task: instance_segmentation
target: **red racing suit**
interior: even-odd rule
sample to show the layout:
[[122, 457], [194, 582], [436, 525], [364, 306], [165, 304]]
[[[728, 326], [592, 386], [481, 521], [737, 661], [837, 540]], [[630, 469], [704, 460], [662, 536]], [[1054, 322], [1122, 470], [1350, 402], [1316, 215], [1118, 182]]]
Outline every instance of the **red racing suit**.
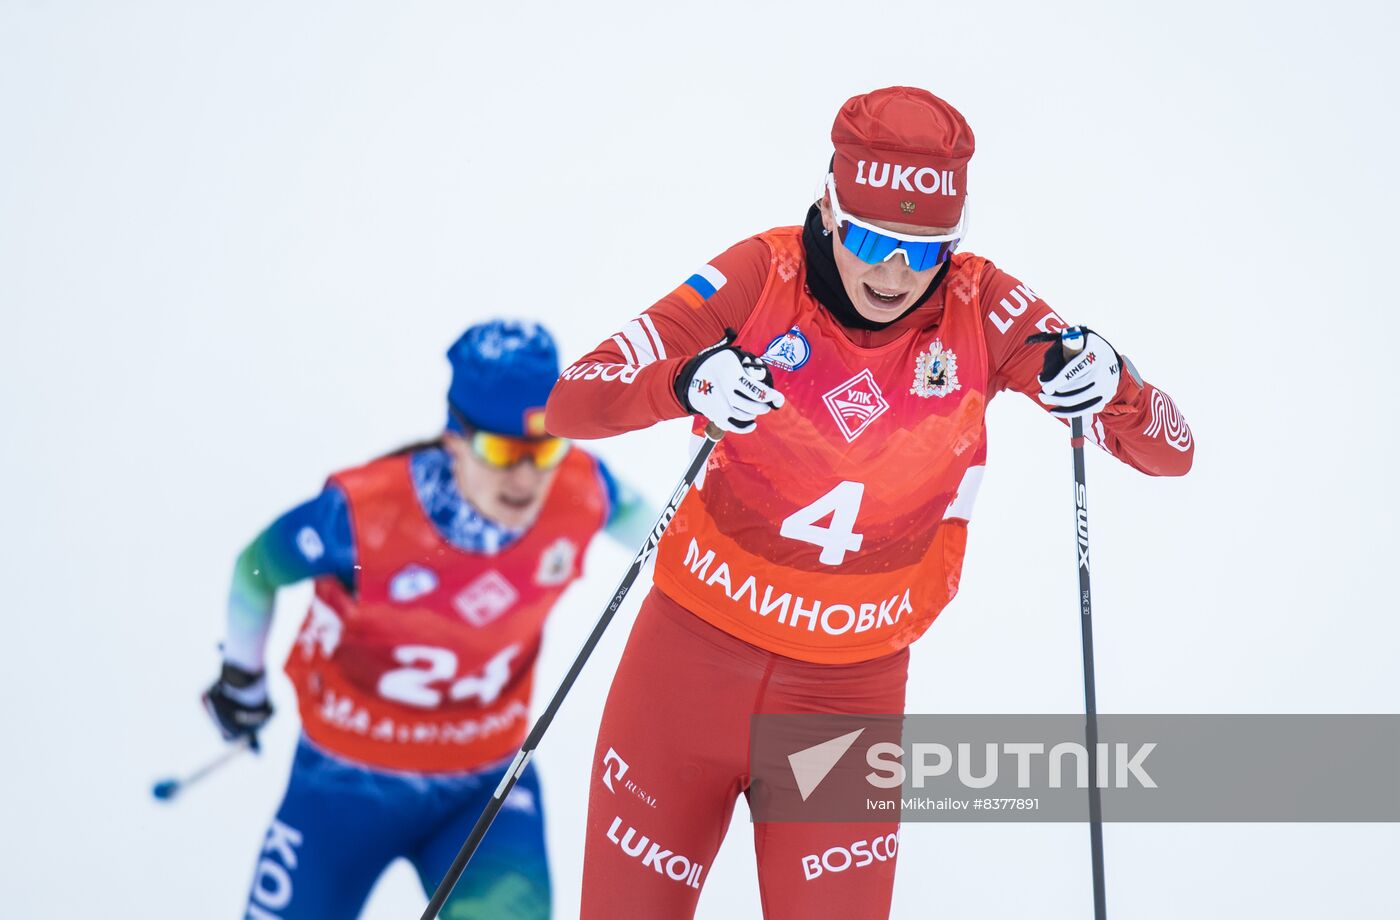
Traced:
[[[595, 760], [585, 867], [584, 918], [618, 915], [690, 916], [703, 874], [679, 886], [667, 875], [642, 874], [616, 830], [629, 828], [708, 866], [726, 822], [695, 821], [695, 813], [725, 815], [747, 783], [744, 752], [723, 739], [748, 728], [713, 723], [758, 712], [809, 711], [869, 712], [872, 699], [902, 708], [905, 648], [923, 633], [957, 591], [971, 510], [987, 454], [985, 406], [1002, 389], [1036, 396], [1045, 345], [1025, 345], [1028, 334], [1062, 329], [1065, 322], [1032, 290], [976, 254], [956, 254], [936, 292], [906, 317], [876, 332], [842, 327], [808, 290], [801, 227], [763, 232], [732, 247], [564, 372], [548, 403], [546, 427], [557, 436], [596, 439], [686, 415], [673, 384], [686, 360], [734, 328], [739, 346], [766, 358], [787, 404], [760, 419], [754, 433], [726, 437], [714, 450], [701, 481], [678, 510], [657, 550], [654, 596], [644, 606], [608, 701]], [[817, 823], [786, 833], [782, 865], [759, 865], [767, 917], [886, 916], [893, 868], [806, 877], [797, 851], [823, 853], [843, 832]], [[1194, 447], [1190, 430], [1166, 393], [1138, 379], [1126, 361], [1116, 396], [1086, 424], [1088, 438], [1119, 459], [1151, 475], [1181, 475], [1190, 468]], [[647, 638], [663, 633], [652, 621], [680, 606], [725, 639], [687, 645], [700, 657], [738, 639], [760, 657], [749, 707], [706, 707], [679, 675], [702, 681], [705, 669], [677, 664], [675, 651]], [[769, 693], [763, 673], [783, 661], [789, 670], [803, 662], [860, 675], [852, 698]], [[654, 807], [617, 795], [608, 782], [611, 756], [646, 760]], [[691, 750], [732, 751], [717, 782], [685, 784], [674, 777]], [[635, 655], [667, 661], [677, 678], [659, 687]], [[703, 788], [709, 801], [664, 813], [661, 802], [686, 799]], [[674, 719], [686, 725], [679, 735], [659, 728]], [[652, 739], [674, 736], [673, 747], [658, 749]]]

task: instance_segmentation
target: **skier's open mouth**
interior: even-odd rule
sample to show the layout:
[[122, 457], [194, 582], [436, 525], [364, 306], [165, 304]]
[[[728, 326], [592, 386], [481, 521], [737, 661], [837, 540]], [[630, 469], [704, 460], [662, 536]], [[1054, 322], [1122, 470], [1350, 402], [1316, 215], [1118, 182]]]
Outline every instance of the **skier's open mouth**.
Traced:
[[498, 496], [501, 503], [507, 507], [516, 510], [524, 510], [530, 507], [534, 503], [535, 495], [518, 496], [514, 496], [502, 493]]
[[873, 287], [867, 283], [863, 283], [864, 292], [871, 303], [879, 308], [896, 308], [902, 305], [908, 297], [908, 292], [885, 292]]

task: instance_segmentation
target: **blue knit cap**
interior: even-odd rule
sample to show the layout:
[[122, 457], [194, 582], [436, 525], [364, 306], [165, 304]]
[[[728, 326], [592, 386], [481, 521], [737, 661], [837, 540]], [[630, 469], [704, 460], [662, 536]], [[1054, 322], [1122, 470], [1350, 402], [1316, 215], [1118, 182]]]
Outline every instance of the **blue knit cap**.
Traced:
[[447, 398], [449, 406], [447, 429], [461, 433], [463, 429], [453, 410], [475, 428], [500, 434], [522, 437], [545, 437], [544, 409], [547, 398], [559, 374], [557, 351], [552, 337], [541, 325], [526, 321], [498, 319], [472, 326], [448, 349], [447, 356], [452, 368], [452, 377]]

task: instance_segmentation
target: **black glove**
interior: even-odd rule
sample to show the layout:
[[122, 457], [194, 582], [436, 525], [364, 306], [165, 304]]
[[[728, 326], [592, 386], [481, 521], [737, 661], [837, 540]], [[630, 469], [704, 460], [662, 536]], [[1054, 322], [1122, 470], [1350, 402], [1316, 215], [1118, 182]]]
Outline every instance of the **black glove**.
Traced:
[[732, 329], [726, 329], [725, 337], [692, 357], [680, 370], [674, 384], [675, 392], [682, 405], [691, 413], [703, 416], [726, 432], [745, 433], [753, 429], [757, 416], [782, 407], [784, 396], [774, 388], [771, 371], [761, 358], [734, 345], [736, 334]]
[[256, 748], [256, 734], [271, 717], [273, 710], [267, 695], [265, 678], [263, 672], [251, 673], [225, 661], [220, 678], [203, 694], [202, 701], [226, 741], [234, 741], [245, 735], [250, 737]]

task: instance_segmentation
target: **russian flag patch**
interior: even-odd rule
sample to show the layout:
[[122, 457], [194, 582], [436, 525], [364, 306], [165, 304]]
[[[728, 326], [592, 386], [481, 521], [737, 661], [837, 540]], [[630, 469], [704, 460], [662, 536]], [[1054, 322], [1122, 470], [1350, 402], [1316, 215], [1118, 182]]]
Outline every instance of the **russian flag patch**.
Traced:
[[674, 293], [691, 308], [698, 308], [724, 286], [727, 282], [726, 277], [711, 264], [706, 264], [679, 286]]

